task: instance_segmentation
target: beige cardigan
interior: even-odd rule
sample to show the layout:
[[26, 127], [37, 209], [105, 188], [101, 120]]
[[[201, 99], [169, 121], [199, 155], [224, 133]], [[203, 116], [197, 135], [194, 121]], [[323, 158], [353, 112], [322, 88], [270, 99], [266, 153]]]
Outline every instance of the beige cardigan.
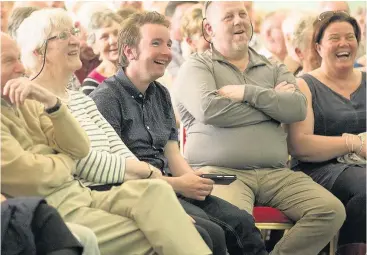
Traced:
[[64, 104], [59, 110], [51, 114], [46, 114], [41, 104], [33, 100], [26, 100], [25, 104], [17, 108], [10, 105], [3, 99], [1, 99], [2, 108], [1, 111], [1, 177], [2, 193], [12, 196], [40, 196], [45, 197], [62, 188], [75, 181], [72, 175], [75, 170], [75, 159], [80, 159], [86, 156], [89, 151], [89, 140], [85, 132], [71, 114]]

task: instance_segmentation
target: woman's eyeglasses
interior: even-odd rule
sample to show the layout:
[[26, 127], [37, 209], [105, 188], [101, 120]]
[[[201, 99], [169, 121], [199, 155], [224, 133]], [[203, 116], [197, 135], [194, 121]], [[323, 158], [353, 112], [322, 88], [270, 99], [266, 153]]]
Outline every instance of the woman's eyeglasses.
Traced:
[[67, 40], [72, 35], [76, 36], [79, 35], [80, 31], [81, 30], [77, 28], [73, 28], [69, 31], [66, 31], [68, 30], [62, 32], [55, 36], [48, 38], [47, 41], [55, 39]]
[[[73, 28], [69, 31], [64, 31], [55, 36], [53, 36], [45, 40], [43, 44], [38, 51], [42, 56], [43, 54], [43, 61], [42, 66], [40, 70], [36, 76], [31, 79], [32, 80], [36, 79], [41, 73], [44, 68], [46, 59], [46, 55], [47, 49], [48, 41], [56, 39], [67, 40], [72, 35], [77, 36], [80, 32], [81, 31], [77, 28]], [[44, 47], [44, 52], [43, 50]]]
[[324, 12], [319, 15], [317, 20], [320, 21], [325, 20], [323, 19], [329, 18], [337, 14], [340, 15], [347, 17], [350, 17], [349, 13], [345, 11], [341, 11], [343, 10], [339, 11], [328, 11]]

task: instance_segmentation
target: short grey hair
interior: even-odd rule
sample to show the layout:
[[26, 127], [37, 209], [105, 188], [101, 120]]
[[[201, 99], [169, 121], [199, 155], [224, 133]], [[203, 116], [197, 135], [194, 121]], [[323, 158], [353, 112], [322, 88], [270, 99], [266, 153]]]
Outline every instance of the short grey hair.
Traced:
[[113, 22], [115, 22], [119, 24], [121, 24], [123, 20], [121, 16], [111, 10], [105, 10], [103, 11], [95, 12], [91, 17], [88, 27], [87, 35], [87, 42], [89, 46], [91, 46], [95, 43], [96, 39], [95, 34], [96, 30], [107, 27], [112, 26]]
[[303, 50], [307, 47], [311, 47], [311, 45], [307, 45], [305, 44], [306, 40], [306, 36], [310, 33], [312, 34], [313, 28], [313, 24], [317, 16], [310, 14], [307, 15], [305, 15], [299, 19], [299, 20], [295, 25], [291, 42], [293, 48], [299, 48]]
[[38, 57], [34, 53], [35, 50], [40, 50], [44, 46], [45, 40], [51, 36], [52, 31], [61, 29], [67, 27], [72, 27], [73, 23], [72, 19], [69, 15], [64, 9], [58, 8], [54, 8], [48, 9], [42, 9], [34, 12], [27, 18], [22, 22], [17, 31], [17, 35], [16, 39], [21, 51], [21, 60], [26, 69], [33, 71], [39, 64]]

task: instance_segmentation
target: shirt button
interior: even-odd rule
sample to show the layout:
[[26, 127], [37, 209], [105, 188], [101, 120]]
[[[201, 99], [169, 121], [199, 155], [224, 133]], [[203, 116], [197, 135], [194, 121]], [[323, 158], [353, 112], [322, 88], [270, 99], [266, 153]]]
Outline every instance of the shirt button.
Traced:
[[154, 146], [151, 148], [156, 149], [156, 147]]
[[131, 97], [134, 98], [134, 96]]
[[148, 125], [147, 127], [148, 131], [150, 128]]
[[141, 99], [143, 97], [141, 93], [139, 96]]

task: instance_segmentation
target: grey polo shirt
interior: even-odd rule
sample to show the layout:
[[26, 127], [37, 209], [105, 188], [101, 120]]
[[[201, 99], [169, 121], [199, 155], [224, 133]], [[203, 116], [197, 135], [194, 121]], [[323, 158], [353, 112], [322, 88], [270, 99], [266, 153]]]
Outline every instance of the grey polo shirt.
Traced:
[[[265, 57], [260, 55], [250, 48], [249, 53], [250, 61], [244, 73], [227, 61], [220, 53], [213, 49], [200, 54], [194, 54], [182, 65], [175, 83], [173, 95], [183, 123], [187, 131], [187, 138], [185, 148], [185, 157], [192, 166], [216, 166], [241, 169], [276, 168], [285, 167], [288, 159], [288, 153], [286, 140], [287, 136], [280, 123], [291, 123], [305, 120], [307, 103], [305, 96], [297, 89], [294, 93], [274, 91], [274, 87], [283, 81], [296, 84], [295, 78], [286, 68], [283, 64], [269, 62]], [[245, 85], [245, 93], [243, 102], [236, 102], [218, 95], [217, 90], [226, 85]]]

